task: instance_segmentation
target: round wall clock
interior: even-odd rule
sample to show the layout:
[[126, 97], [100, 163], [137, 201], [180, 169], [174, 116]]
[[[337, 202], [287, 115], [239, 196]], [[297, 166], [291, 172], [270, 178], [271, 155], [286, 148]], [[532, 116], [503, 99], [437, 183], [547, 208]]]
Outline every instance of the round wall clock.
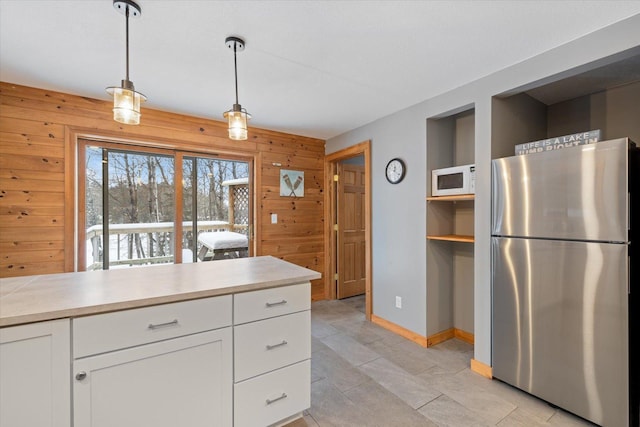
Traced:
[[385, 172], [386, 178], [391, 184], [396, 184], [402, 181], [405, 175], [406, 171], [406, 167], [404, 161], [398, 158], [393, 158], [395, 159], [390, 160], [386, 166]]

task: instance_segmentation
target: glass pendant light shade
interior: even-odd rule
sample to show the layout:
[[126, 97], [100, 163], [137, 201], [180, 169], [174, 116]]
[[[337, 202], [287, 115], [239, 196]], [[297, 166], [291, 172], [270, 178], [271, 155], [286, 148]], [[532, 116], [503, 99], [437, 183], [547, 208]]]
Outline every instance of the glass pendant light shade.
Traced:
[[111, 87], [107, 88], [107, 92], [113, 96], [114, 100], [114, 106], [113, 110], [114, 116], [114, 120], [120, 123], [131, 125], [138, 125], [140, 122], [141, 113], [140, 112], [140, 103], [146, 101], [146, 97], [142, 94], [134, 90], [133, 85], [130, 81], [122, 80], [122, 87]]
[[232, 140], [247, 140], [248, 138], [247, 121], [252, 117], [241, 106], [238, 102], [238, 90], [237, 67], [237, 62], [236, 55], [238, 51], [243, 51], [245, 46], [244, 40], [237, 37], [227, 37], [225, 40], [225, 44], [228, 48], [233, 50], [234, 56], [235, 95], [236, 102], [233, 105], [232, 109], [223, 113], [223, 115], [228, 121], [228, 128], [229, 138]]
[[226, 111], [223, 116], [228, 120], [228, 126], [229, 138], [233, 140], [247, 140], [248, 136], [247, 125], [247, 121], [252, 117], [238, 104], [234, 104], [232, 110]]
[[140, 122], [140, 104], [147, 100], [144, 95], [135, 91], [133, 82], [129, 80], [129, 20], [130, 16], [135, 17], [141, 16], [141, 10], [138, 4], [133, 0], [113, 0], [113, 7], [120, 13], [125, 14], [126, 30], [126, 78], [121, 81], [121, 87], [109, 87], [105, 90], [112, 96], [114, 101], [113, 116], [114, 120], [120, 123], [131, 125], [138, 125]]

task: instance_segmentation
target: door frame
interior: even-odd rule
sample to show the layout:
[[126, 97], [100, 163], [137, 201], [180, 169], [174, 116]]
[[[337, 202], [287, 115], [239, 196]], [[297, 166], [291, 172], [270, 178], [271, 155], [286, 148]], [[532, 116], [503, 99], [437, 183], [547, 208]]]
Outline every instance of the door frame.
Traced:
[[325, 244], [325, 275], [324, 293], [326, 299], [336, 299], [336, 281], [334, 277], [337, 265], [337, 239], [333, 227], [337, 218], [336, 204], [337, 190], [334, 179], [337, 172], [337, 166], [340, 161], [359, 155], [364, 155], [365, 177], [365, 271], [366, 276], [365, 283], [365, 312], [367, 320], [371, 320], [372, 312], [372, 268], [371, 215], [371, 141], [367, 140], [355, 145], [338, 151], [325, 156], [324, 164], [325, 178]]

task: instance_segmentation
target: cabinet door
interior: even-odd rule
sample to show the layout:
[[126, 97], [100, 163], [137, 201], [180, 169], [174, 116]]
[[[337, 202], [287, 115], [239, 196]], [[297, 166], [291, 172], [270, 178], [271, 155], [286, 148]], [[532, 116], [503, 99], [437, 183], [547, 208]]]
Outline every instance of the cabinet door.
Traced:
[[39, 427], [43, 426], [66, 427], [70, 425], [71, 412], [70, 397], [70, 335], [69, 320], [65, 319], [0, 329], [0, 426], [23, 427]]
[[73, 380], [74, 427], [152, 426], [157, 427], [194, 426], [232, 426], [232, 338], [231, 327], [202, 333], [85, 358], [74, 361]]

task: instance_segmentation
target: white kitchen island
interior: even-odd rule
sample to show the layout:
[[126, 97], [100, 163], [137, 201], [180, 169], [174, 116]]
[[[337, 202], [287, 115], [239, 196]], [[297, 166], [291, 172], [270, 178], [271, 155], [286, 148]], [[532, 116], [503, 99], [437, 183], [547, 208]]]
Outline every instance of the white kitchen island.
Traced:
[[257, 257], [199, 263], [0, 279], [0, 425], [23, 426], [251, 426], [270, 425], [294, 418], [310, 405], [310, 280], [321, 278], [319, 273], [272, 257]]

